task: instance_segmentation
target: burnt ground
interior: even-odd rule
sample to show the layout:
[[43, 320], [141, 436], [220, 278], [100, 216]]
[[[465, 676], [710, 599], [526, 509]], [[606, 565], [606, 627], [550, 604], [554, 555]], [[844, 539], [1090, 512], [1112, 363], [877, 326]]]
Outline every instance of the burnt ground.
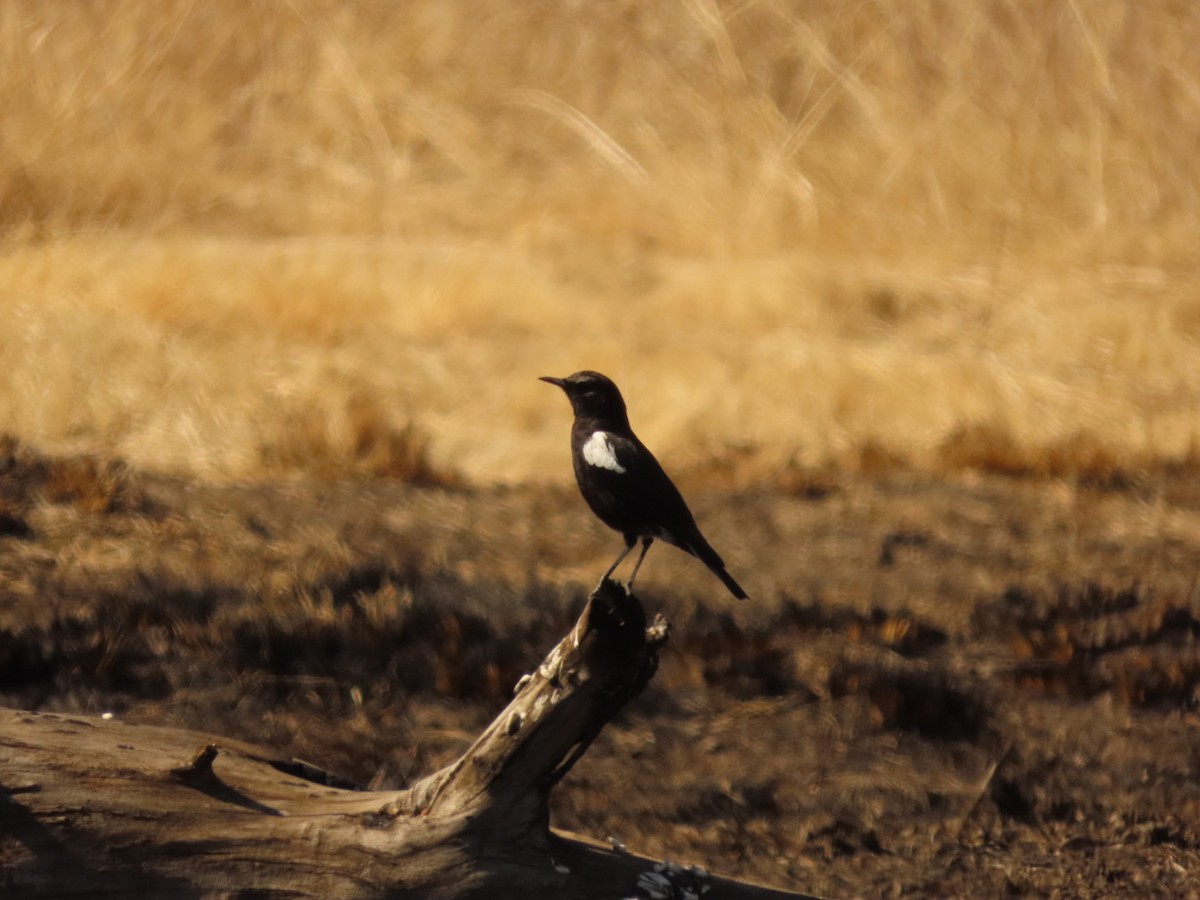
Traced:
[[[637, 586], [644, 604], [670, 618], [674, 633], [655, 682], [606, 731], [555, 794], [554, 824], [688, 864], [834, 897], [897, 895], [1200, 896], [1200, 653], [1200, 475], [1189, 467], [1075, 480], [893, 471], [871, 476], [829, 473], [766, 490], [687, 490], [701, 524], [754, 599], [739, 605], [699, 565], [671, 548], [654, 548]], [[563, 635], [619, 543], [587, 514], [573, 488], [420, 487], [381, 479], [342, 482], [293, 479], [239, 486], [210, 486], [88, 458], [50, 459], [11, 440], [0, 445], [0, 704], [43, 710], [108, 711], [137, 722], [180, 725], [267, 744], [366, 784], [397, 785], [449, 761], [504, 704], [514, 683]]]

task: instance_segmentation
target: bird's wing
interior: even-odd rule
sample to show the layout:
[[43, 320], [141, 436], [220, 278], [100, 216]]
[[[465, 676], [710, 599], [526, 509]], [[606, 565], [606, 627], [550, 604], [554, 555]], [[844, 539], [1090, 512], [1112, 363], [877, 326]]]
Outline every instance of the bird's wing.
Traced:
[[[621, 474], [630, 474], [632, 481], [648, 477], [654, 478], [653, 470], [657, 470], [659, 476], [666, 478], [657, 462], [649, 451], [635, 439], [611, 432], [597, 431], [584, 447], [584, 456], [588, 461]], [[590, 448], [594, 449], [595, 461], [588, 459]]]
[[656, 523], [661, 529], [657, 536], [685, 549], [693, 534], [699, 535], [693, 518], [681, 494], [651, 452], [634, 437], [605, 433], [613, 458], [623, 473], [619, 477], [606, 479], [617, 489], [623, 489], [623, 503], [643, 521]]

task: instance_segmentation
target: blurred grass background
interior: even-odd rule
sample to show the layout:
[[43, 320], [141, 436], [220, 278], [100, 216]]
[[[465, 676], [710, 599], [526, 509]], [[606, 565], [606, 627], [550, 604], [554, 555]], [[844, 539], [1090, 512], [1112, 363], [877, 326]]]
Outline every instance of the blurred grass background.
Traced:
[[1200, 168], [1200, 7], [1190, 2], [975, 0], [612, 3], [544, 2], [194, 2], [8, 0], [0, 13], [0, 428], [55, 452], [115, 452], [140, 465], [220, 480], [289, 472], [368, 473], [481, 482], [566, 481], [567, 405], [535, 376], [599, 368], [624, 387], [635, 427], [675, 471], [744, 485], [823, 465], [980, 466], [1049, 474], [1200, 459]]

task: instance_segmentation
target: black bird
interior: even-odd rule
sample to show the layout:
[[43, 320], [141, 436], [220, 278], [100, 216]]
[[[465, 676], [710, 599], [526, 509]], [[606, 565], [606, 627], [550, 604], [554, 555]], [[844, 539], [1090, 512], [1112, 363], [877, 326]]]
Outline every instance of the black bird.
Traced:
[[623, 399], [616, 385], [608, 377], [593, 371], [580, 371], [565, 378], [545, 377], [539, 379], [563, 388], [574, 411], [571, 446], [575, 475], [583, 498], [601, 521], [623, 535], [626, 546], [600, 581], [607, 579], [640, 539], [643, 547], [626, 586], [630, 588], [652, 542], [658, 538], [681, 549], [702, 561], [738, 599], [747, 599], [747, 594], [727, 572], [722, 559], [703, 537], [680, 492], [632, 430]]

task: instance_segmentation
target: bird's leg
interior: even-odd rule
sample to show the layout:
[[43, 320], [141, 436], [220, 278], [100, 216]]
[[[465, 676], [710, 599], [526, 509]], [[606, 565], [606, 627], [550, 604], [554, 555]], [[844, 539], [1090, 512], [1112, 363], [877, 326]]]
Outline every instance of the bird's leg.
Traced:
[[651, 537], [646, 537], [642, 539], [642, 549], [627, 583], [626, 588], [627, 593], [632, 593], [633, 582], [642, 563], [654, 539]]
[[600, 581], [601, 586], [610, 577], [613, 572], [627, 556], [634, 546], [634, 542], [631, 540], [602, 577]]
[[[624, 549], [601, 578], [599, 584], [597, 585], [596, 592], [600, 592], [606, 582], [614, 571], [626, 557], [633, 548], [635, 541], [629, 541]], [[579, 637], [576, 633], [575, 642], [576, 650], [579, 646]]]

